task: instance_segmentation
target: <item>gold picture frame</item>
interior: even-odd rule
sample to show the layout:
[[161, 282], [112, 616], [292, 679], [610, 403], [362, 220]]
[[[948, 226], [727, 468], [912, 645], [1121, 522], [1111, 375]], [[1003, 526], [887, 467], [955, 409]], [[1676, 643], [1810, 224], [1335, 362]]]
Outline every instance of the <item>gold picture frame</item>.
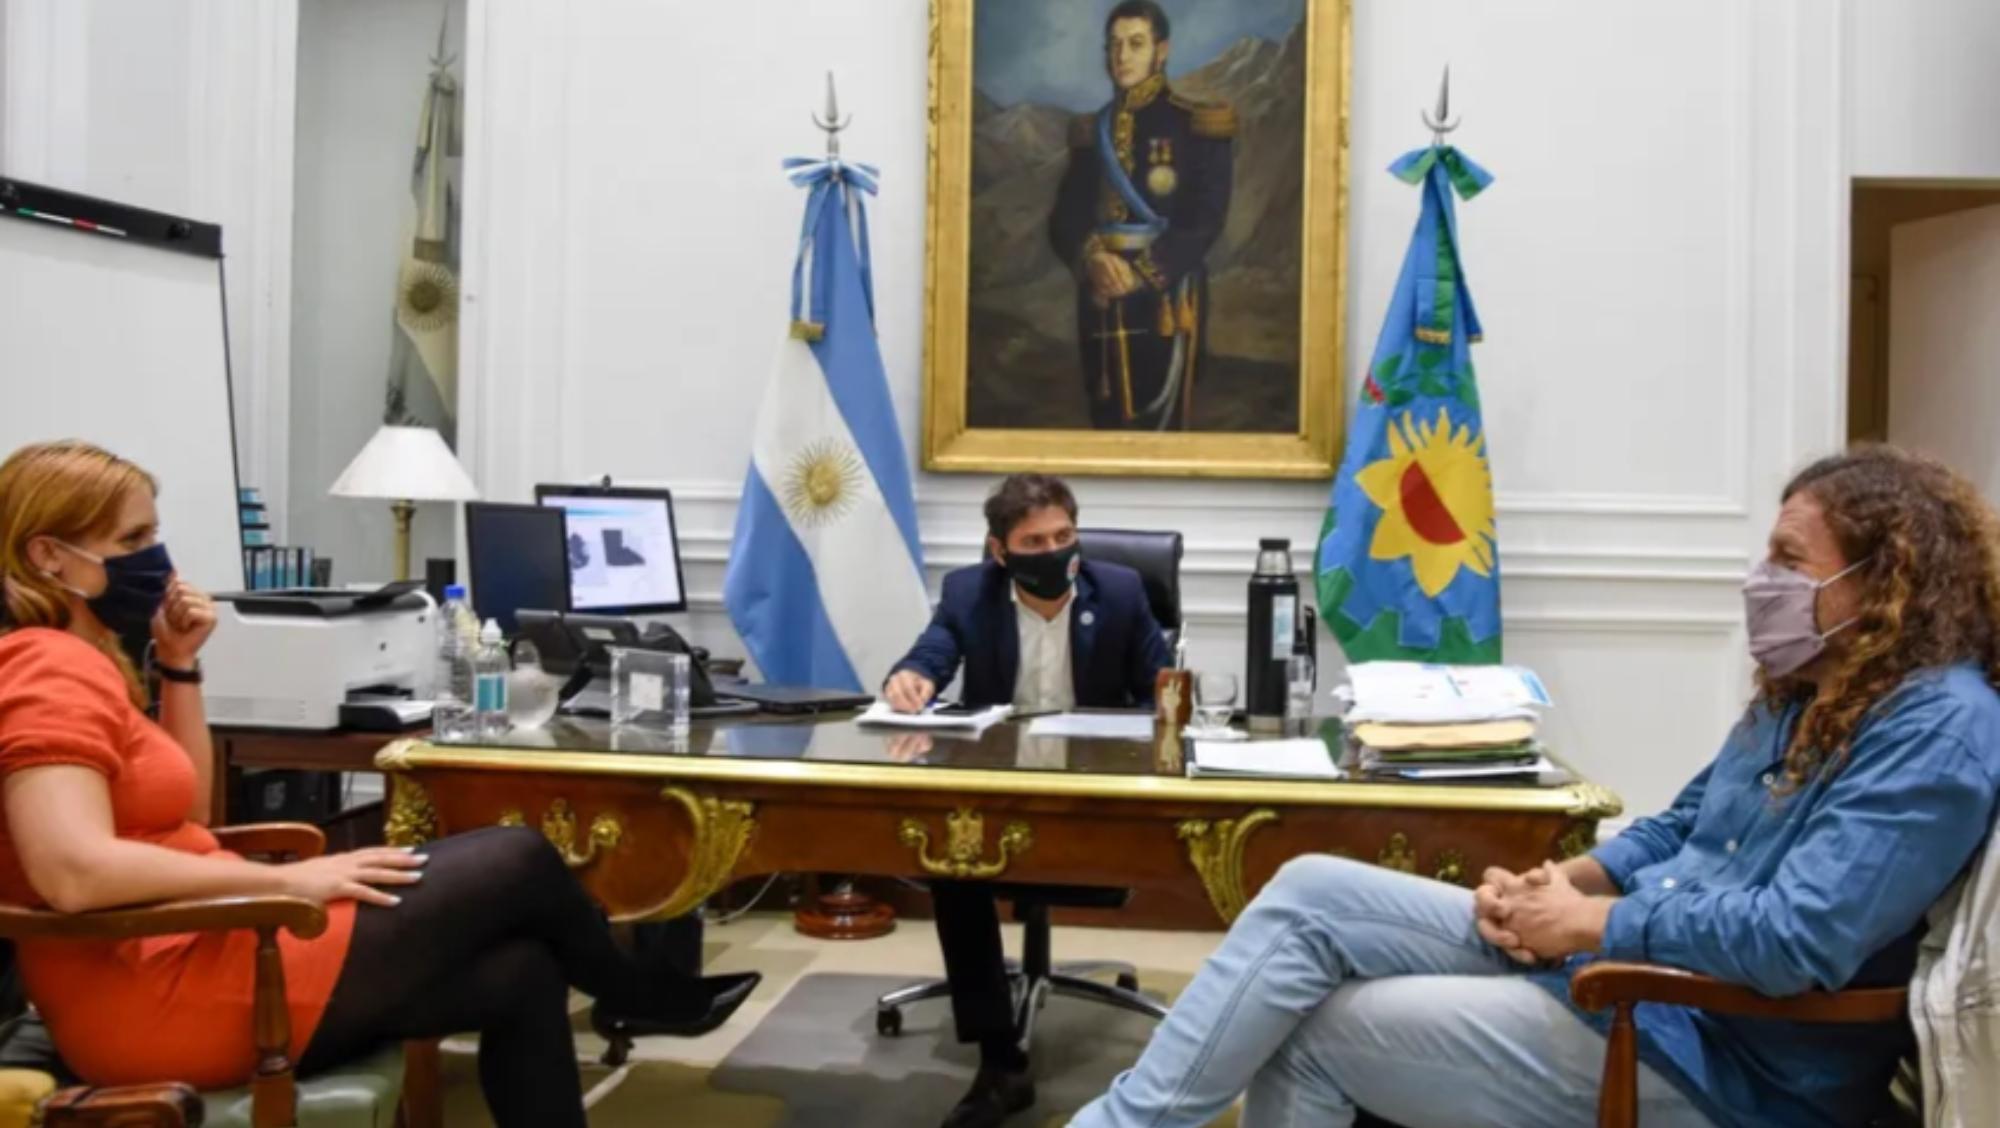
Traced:
[[1349, 75], [1351, 54], [1351, 0], [1304, 0], [1305, 75], [1300, 233], [1296, 429], [1290, 432], [1148, 431], [976, 426], [968, 424], [973, 201], [975, 0], [931, 0], [925, 307], [926, 314], [922, 460], [925, 470], [945, 472], [1039, 471], [1060, 474], [1324, 480], [1336, 470], [1344, 427]]

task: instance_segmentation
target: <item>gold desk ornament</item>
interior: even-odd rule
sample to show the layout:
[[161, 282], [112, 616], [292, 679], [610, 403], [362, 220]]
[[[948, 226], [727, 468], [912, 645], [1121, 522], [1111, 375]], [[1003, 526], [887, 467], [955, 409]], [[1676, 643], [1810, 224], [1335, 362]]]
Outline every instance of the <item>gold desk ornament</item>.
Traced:
[[373, 759], [377, 770], [385, 772], [399, 772], [409, 770], [412, 766], [412, 754], [420, 748], [420, 741], [406, 738], [391, 742], [376, 753]]
[[1399, 831], [1392, 834], [1388, 842], [1378, 855], [1377, 862], [1382, 867], [1407, 873], [1415, 873], [1417, 869], [1417, 852], [1411, 845], [1408, 835]]
[[962, 807], [946, 815], [946, 851], [942, 860], [929, 853], [929, 833], [918, 819], [904, 818], [899, 829], [899, 842], [916, 850], [919, 867], [927, 874], [958, 879], [992, 879], [1005, 873], [1014, 858], [1033, 847], [1033, 832], [1025, 822], [1013, 822], [1006, 825], [999, 837], [995, 860], [983, 860], [985, 835], [983, 815], [971, 808]]
[[1617, 817], [1624, 809], [1622, 801], [1615, 792], [1598, 784], [1580, 780], [1568, 789], [1571, 800], [1570, 813], [1580, 819], [1596, 820]]
[[689, 816], [691, 841], [687, 872], [668, 898], [647, 916], [651, 919], [669, 919], [687, 914], [721, 889], [728, 881], [756, 830], [755, 807], [751, 802], [702, 796], [681, 787], [666, 787], [660, 795], [679, 803]]
[[384, 826], [385, 844], [401, 847], [421, 846], [438, 837], [437, 816], [429, 795], [423, 785], [406, 774], [395, 772], [389, 775], [390, 796], [388, 813]]
[[1233, 923], [1247, 905], [1248, 897], [1243, 884], [1243, 862], [1247, 841], [1252, 832], [1278, 819], [1277, 812], [1261, 807], [1238, 818], [1217, 820], [1189, 819], [1178, 823], [1177, 835], [1187, 846], [1189, 861], [1199, 876], [1215, 910], [1225, 924]]
[[1587, 854], [1598, 843], [1595, 822], [1580, 822], [1570, 827], [1559, 839], [1557, 843], [1558, 860], [1567, 860]]
[[1468, 885], [1465, 854], [1457, 850], [1445, 849], [1438, 854], [1438, 864], [1433, 876], [1439, 881], [1462, 886]]
[[615, 849], [624, 838], [624, 828], [615, 814], [601, 813], [592, 820], [582, 848], [577, 845], [577, 818], [566, 799], [556, 798], [541, 823], [542, 834], [557, 850], [569, 868], [580, 869], [589, 866], [603, 853]]

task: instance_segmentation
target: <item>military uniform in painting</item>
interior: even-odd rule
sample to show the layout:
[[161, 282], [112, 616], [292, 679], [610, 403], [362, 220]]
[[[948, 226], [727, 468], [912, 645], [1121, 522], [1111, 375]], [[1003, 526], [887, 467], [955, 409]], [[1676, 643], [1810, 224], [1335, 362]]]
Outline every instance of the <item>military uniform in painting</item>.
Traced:
[[[1205, 258], [1226, 221], [1230, 201], [1235, 113], [1228, 105], [1199, 103], [1178, 95], [1159, 73], [1120, 94], [1098, 113], [1076, 116], [1069, 131], [1070, 157], [1048, 225], [1053, 250], [1078, 278], [1078, 341], [1086, 397], [1097, 429], [1186, 430], [1207, 349], [1208, 300]], [[1118, 254], [1137, 276], [1138, 288], [1120, 297], [1100, 298], [1087, 278], [1086, 261], [1099, 250]]]

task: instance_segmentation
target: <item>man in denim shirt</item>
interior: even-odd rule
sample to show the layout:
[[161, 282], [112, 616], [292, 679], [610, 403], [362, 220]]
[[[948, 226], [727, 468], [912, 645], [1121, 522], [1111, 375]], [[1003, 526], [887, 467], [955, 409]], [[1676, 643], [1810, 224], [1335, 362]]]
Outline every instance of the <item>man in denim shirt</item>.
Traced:
[[[1969, 484], [1934, 463], [1885, 448], [1866, 448], [1817, 462], [1788, 484], [1766, 558], [1744, 586], [1750, 645], [1760, 667], [1757, 697], [1715, 758], [1663, 814], [1643, 820], [1587, 856], [1520, 875], [1490, 869], [1477, 892], [1338, 859], [1312, 856], [1288, 863], [1252, 903], [1161, 1026], [1139, 1062], [1071, 1123], [1088, 1128], [1205, 1125], [1247, 1089], [1244, 1128], [1338, 1128], [1363, 1108], [1410, 1128], [1546, 1128], [1593, 1125], [1605, 1045], [1601, 1022], [1568, 1004], [1568, 976], [1595, 956], [1673, 964], [1773, 995], [1907, 982], [1925, 914], [1987, 838], [2000, 781], [2000, 525]], [[1649, 1127], [1867, 1124], [1909, 1039], [1905, 1025], [1822, 1027], [1641, 1005], [1641, 1121]]]

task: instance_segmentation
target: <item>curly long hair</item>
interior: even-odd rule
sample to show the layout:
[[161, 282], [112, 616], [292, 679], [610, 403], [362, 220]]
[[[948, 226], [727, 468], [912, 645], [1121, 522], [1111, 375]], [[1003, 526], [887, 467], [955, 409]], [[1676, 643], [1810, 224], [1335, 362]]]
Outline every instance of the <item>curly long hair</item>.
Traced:
[[[157, 481], [139, 466], [84, 441], [66, 440], [24, 446], [0, 464], [0, 633], [29, 626], [68, 630], [73, 617], [68, 592], [29, 561], [27, 545], [36, 536], [50, 536], [74, 544], [109, 531], [118, 516], [120, 504], [130, 491], [140, 488], [157, 495]], [[92, 642], [120, 668], [135, 706], [145, 707], [146, 691], [130, 659], [115, 641], [99, 638]]]
[[1833, 666], [1817, 687], [1801, 678], [1772, 679], [1759, 674], [1759, 701], [1774, 705], [1806, 705], [1786, 752], [1781, 794], [1793, 792], [1822, 771], [1838, 771], [1865, 716], [1914, 671], [1969, 661], [1978, 665], [1989, 682], [2000, 688], [2000, 519], [1970, 483], [1934, 460], [1886, 446], [1868, 445], [1819, 460], [1793, 478], [1783, 492], [1786, 501], [1803, 492], [1817, 502], [1845, 559], [1862, 564], [1851, 576], [1860, 586], [1859, 610]]

